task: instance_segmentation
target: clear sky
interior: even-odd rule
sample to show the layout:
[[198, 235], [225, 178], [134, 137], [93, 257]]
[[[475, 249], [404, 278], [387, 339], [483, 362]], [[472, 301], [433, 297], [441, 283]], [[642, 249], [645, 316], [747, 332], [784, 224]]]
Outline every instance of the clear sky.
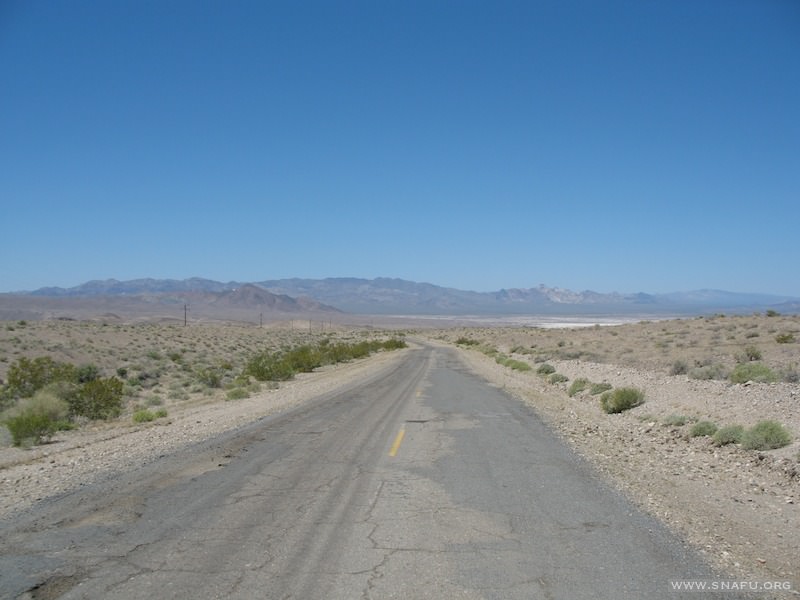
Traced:
[[543, 284], [580, 290], [658, 293], [706, 288], [800, 296], [800, 2], [789, 0], [556, 0], [545, 1], [395, 0], [332, 1], [0, 0], [0, 291], [76, 285], [92, 279], [185, 278], [249, 281], [289, 277], [395, 277], [478, 291]]

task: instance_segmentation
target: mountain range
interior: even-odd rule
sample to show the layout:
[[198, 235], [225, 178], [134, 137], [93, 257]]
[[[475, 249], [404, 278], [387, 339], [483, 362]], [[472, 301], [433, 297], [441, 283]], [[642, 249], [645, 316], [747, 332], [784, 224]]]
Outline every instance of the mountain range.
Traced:
[[603, 313], [624, 314], [700, 314], [718, 311], [743, 312], [771, 308], [785, 312], [800, 312], [800, 299], [776, 295], [738, 293], [715, 290], [700, 290], [664, 294], [580, 292], [542, 285], [529, 288], [512, 288], [491, 292], [476, 292], [393, 278], [374, 278], [279, 279], [254, 282], [222, 282], [201, 278], [179, 279], [147, 279], [123, 281], [112, 279], [91, 281], [71, 288], [47, 287], [8, 295], [42, 298], [136, 298], [152, 303], [170, 304], [187, 303], [235, 309], [261, 309], [276, 312], [328, 312], [343, 311], [360, 314], [454, 314], [594, 314]]

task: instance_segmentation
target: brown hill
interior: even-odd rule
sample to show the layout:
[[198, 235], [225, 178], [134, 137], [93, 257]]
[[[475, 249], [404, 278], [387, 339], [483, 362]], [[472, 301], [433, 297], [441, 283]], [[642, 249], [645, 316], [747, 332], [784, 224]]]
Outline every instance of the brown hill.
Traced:
[[121, 296], [48, 297], [12, 294], [0, 294], [0, 320], [85, 319], [109, 320], [109, 314], [113, 314], [112, 320], [150, 319], [183, 321], [186, 312], [191, 320], [242, 320], [258, 322], [262, 317], [268, 320], [305, 315], [332, 315], [342, 313], [338, 309], [307, 298], [294, 298], [284, 294], [274, 294], [258, 286], [247, 284], [225, 291], [188, 291]]

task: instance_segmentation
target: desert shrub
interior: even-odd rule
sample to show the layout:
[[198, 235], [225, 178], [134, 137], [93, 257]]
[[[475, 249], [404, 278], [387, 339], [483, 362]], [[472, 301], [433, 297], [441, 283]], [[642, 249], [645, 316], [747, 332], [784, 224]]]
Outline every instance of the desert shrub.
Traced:
[[556, 384], [565, 382], [569, 380], [568, 376], [558, 373], [552, 373], [549, 378], [549, 382], [552, 384]]
[[684, 425], [689, 421], [688, 417], [681, 415], [671, 414], [664, 418], [663, 423], [666, 425], [679, 427]]
[[713, 435], [713, 440], [715, 444], [719, 446], [741, 443], [744, 437], [745, 431], [744, 427], [740, 425], [730, 425], [719, 428]]
[[381, 345], [383, 349], [388, 350], [395, 350], [404, 348], [408, 347], [407, 343], [403, 339], [395, 338], [391, 338], [384, 341]]
[[492, 357], [498, 354], [498, 350], [496, 348], [485, 346], [481, 346], [477, 349], [487, 356]]
[[766, 450], [780, 448], [788, 445], [791, 441], [791, 434], [785, 427], [776, 421], [772, 420], [765, 420], [760, 422], [745, 432], [742, 441], [743, 446], [748, 449], [759, 450]]
[[697, 422], [693, 425], [689, 433], [690, 437], [696, 437], [711, 436], [715, 434], [718, 428], [717, 425], [712, 422], [705, 420]]
[[135, 423], [142, 423], [154, 421], [157, 418], [155, 414], [149, 410], [145, 409], [135, 411], [132, 418]]
[[672, 363], [669, 371], [670, 375], [680, 375], [688, 373], [688, 366], [686, 362], [682, 360], [677, 360]]
[[509, 359], [507, 366], [514, 370], [523, 372], [532, 370], [532, 368], [527, 362], [515, 360], [513, 359]]
[[766, 311], [766, 316], [769, 317], [775, 317], [780, 316], [780, 313], [772, 309], [770, 309]]
[[644, 392], [636, 388], [625, 387], [607, 391], [603, 393], [600, 399], [601, 407], [605, 413], [619, 413], [631, 409], [644, 403]]
[[529, 371], [533, 368], [529, 364], [523, 361], [516, 360], [501, 354], [496, 357], [496, 362], [511, 369], [521, 371]]
[[244, 374], [251, 376], [259, 381], [286, 381], [294, 377], [295, 373], [289, 364], [281, 360], [280, 355], [275, 353], [263, 352], [249, 359], [244, 370]]
[[249, 391], [245, 388], [239, 387], [235, 387], [227, 392], [226, 397], [227, 400], [235, 400], [248, 398], [250, 395]]
[[753, 362], [751, 363], [744, 363], [738, 364], [730, 374], [730, 380], [734, 383], [744, 383], [750, 381], [763, 383], [768, 382], [773, 382], [778, 380], [778, 376], [767, 366], [761, 363]]
[[567, 392], [570, 397], [572, 397], [581, 392], [585, 390], [590, 384], [589, 380], [585, 378], [576, 378], [569, 387]]
[[372, 349], [370, 342], [363, 341], [358, 343], [351, 345], [351, 354], [354, 359], [363, 358], [367, 356], [371, 353]]
[[784, 334], [779, 334], [775, 336], [776, 342], [780, 344], [792, 343], [796, 342], [795, 337], [792, 333], [786, 333]]
[[761, 351], [757, 347], [750, 345], [752, 346], [747, 346], [744, 350], [744, 354], [746, 358], [749, 362], [761, 360], [763, 356]]
[[4, 414], [3, 421], [12, 436], [12, 443], [16, 446], [31, 444], [39, 444], [48, 439], [57, 431], [71, 428], [72, 426], [68, 419], [69, 407], [67, 403], [49, 391], [39, 391], [33, 397], [20, 400], [15, 406]]
[[31, 444], [39, 444], [53, 435], [57, 429], [55, 423], [45, 415], [25, 411], [15, 416], [7, 417], [4, 422], [12, 437], [12, 442], [15, 446], [19, 446]]
[[80, 394], [82, 386], [72, 381], [58, 380], [45, 385], [37, 394], [44, 392], [52, 394], [65, 402], [70, 406], [74, 403], [76, 399]]
[[100, 376], [100, 370], [95, 364], [86, 364], [75, 368], [74, 375], [76, 381], [81, 384], [98, 379]]
[[222, 375], [217, 368], [211, 367], [199, 367], [195, 372], [197, 379], [204, 385], [210, 388], [220, 388], [222, 381]]
[[536, 373], [542, 375], [549, 375], [553, 374], [557, 370], [553, 366], [548, 363], [543, 363], [537, 368]]
[[97, 379], [83, 384], [78, 393], [70, 404], [70, 408], [73, 414], [83, 416], [93, 420], [113, 418], [119, 416], [122, 410], [123, 382], [115, 377], [104, 379]]
[[322, 354], [319, 350], [308, 345], [303, 345], [288, 352], [283, 358], [295, 372], [310, 372], [323, 365]]
[[740, 355], [736, 355], [735, 358], [739, 363], [757, 361], [762, 359], [762, 354], [760, 350], [754, 346], [747, 346]]
[[49, 357], [40, 357], [33, 359], [22, 357], [9, 366], [7, 375], [6, 392], [11, 396], [17, 398], [24, 398], [33, 396], [35, 392], [51, 382], [61, 380], [76, 381], [75, 367], [67, 363], [58, 362]]
[[241, 376], [252, 377], [258, 381], [283, 381], [291, 379], [298, 372], [310, 372], [319, 367], [328, 364], [334, 364], [368, 356], [380, 350], [393, 350], [407, 347], [406, 341], [398, 337], [382, 341], [374, 340], [355, 343], [343, 343], [331, 344], [329, 339], [322, 340], [317, 346], [305, 345], [294, 348], [286, 348], [281, 352], [262, 352], [250, 358], [246, 363]]
[[697, 380], [702, 380], [725, 379], [727, 375], [727, 370], [721, 365], [714, 364], [708, 365], [698, 366], [690, 370], [688, 374], [689, 378]]
[[353, 359], [353, 357], [350, 346], [344, 343], [339, 343], [335, 344], [327, 344], [325, 347], [325, 352], [330, 363], [335, 364], [342, 362], [346, 362]]
[[591, 384], [590, 389], [590, 395], [596, 395], [612, 389], [613, 387], [611, 384], [604, 382], [600, 383], [595, 383]]

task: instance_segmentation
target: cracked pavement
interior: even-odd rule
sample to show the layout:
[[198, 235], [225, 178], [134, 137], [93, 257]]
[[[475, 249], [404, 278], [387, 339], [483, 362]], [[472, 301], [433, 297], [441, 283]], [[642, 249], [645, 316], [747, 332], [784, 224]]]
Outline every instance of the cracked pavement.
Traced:
[[[321, 397], [297, 409], [269, 417], [136, 470], [40, 504], [0, 528], [0, 597], [37, 599], [266, 598], [308, 600], [405, 598], [523, 599], [538, 598], [680, 598], [670, 589], [669, 580], [720, 579], [694, 553], [610, 488], [545, 427], [532, 410], [470, 373], [451, 349], [422, 344], [359, 387]], [[393, 439], [398, 451], [390, 456]]]

